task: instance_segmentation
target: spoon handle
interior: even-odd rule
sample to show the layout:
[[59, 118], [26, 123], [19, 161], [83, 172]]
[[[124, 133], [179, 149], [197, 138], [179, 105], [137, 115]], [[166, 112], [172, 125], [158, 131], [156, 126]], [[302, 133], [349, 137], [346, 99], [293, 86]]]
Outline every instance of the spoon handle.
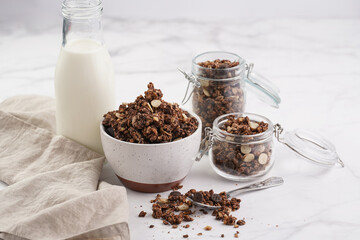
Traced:
[[259, 182], [252, 184], [236, 189], [232, 190], [227, 192], [228, 197], [230, 198], [244, 192], [252, 191], [257, 190], [264, 189], [277, 186], [282, 185], [284, 182], [283, 178], [279, 177], [271, 177], [267, 179], [260, 182]]

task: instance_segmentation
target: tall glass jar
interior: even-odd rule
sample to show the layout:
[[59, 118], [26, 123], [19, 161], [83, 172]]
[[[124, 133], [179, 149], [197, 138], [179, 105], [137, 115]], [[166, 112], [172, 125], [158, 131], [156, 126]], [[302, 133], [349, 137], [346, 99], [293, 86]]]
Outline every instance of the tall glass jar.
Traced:
[[[236, 54], [228, 52], [218, 51], [213, 52], [205, 52], [193, 58], [192, 63], [192, 70], [190, 75], [180, 70], [185, 76], [188, 81], [194, 85], [194, 89], [191, 93], [192, 99], [192, 107], [194, 112], [201, 118], [203, 125], [203, 129], [212, 126], [214, 120], [221, 115], [234, 112], [244, 112], [246, 101], [246, 90], [245, 85], [251, 86], [250, 88], [260, 99], [277, 108], [281, 98], [278, 95], [278, 89], [268, 80], [252, 71], [254, 64], [247, 64], [245, 60]], [[188, 90], [183, 101], [183, 105], [191, 97], [187, 97]]]
[[[241, 112], [244, 110], [245, 100], [244, 83], [245, 69], [246, 71], [245, 61], [235, 54], [223, 52], [210, 52], [197, 55], [192, 62], [192, 74], [196, 76], [201, 85], [199, 88], [195, 88], [193, 93], [192, 102], [193, 111], [201, 118], [203, 124], [203, 128], [212, 126], [214, 120], [219, 116], [227, 113], [236, 112]], [[205, 67], [199, 65], [199, 62], [205, 62], [210, 60], [208, 59], [224, 59], [238, 63], [238, 65], [228, 68], [213, 69]]]
[[101, 17], [103, 9], [102, 4], [100, 0], [63, 0], [62, 12], [64, 17], [63, 22], [63, 39], [62, 46], [56, 68], [55, 77], [56, 113], [56, 123], [57, 133], [74, 140], [99, 153], [103, 154], [100, 138], [99, 123], [101, 122], [103, 114], [115, 108], [115, 86], [113, 66], [109, 53], [104, 45], [102, 36]]

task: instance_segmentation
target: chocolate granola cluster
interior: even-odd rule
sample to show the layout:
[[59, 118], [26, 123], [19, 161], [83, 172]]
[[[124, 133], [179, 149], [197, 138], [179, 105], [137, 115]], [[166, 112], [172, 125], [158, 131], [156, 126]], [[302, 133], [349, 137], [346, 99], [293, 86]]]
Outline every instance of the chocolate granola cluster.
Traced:
[[143, 95], [138, 96], [135, 102], [120, 105], [118, 110], [106, 113], [102, 123], [107, 133], [111, 136], [117, 139], [133, 143], [140, 143], [144, 144], [153, 143], [160, 143], [176, 141], [191, 135], [198, 129], [198, 123], [195, 117], [191, 116], [188, 112], [181, 109], [177, 103], [171, 104], [161, 99], [163, 95], [160, 89], [155, 89], [153, 83], [148, 83], [148, 88], [143, 97]]
[[229, 116], [228, 119], [219, 129], [238, 136], [226, 136], [225, 141], [217, 138], [214, 138], [212, 149], [212, 159], [215, 166], [219, 169], [229, 174], [237, 176], [245, 176], [254, 175], [264, 170], [269, 165], [272, 152], [272, 140], [259, 143], [249, 144], [241, 143], [243, 144], [236, 143], [237, 139], [235, 138], [241, 138], [241, 135], [247, 135], [249, 136], [265, 132], [268, 128], [268, 123], [252, 121], [247, 117], [242, 117], [236, 118], [233, 116]]
[[218, 60], [202, 62], [197, 64], [202, 67], [199, 71], [198, 76], [201, 86], [200, 88], [195, 88], [193, 95], [192, 102], [194, 112], [201, 117], [203, 125], [203, 129], [206, 127], [211, 127], [213, 122], [218, 116], [229, 113], [243, 111], [245, 102], [243, 89], [241, 84], [239, 68], [237, 68], [240, 62], [232, 62], [228, 60]]

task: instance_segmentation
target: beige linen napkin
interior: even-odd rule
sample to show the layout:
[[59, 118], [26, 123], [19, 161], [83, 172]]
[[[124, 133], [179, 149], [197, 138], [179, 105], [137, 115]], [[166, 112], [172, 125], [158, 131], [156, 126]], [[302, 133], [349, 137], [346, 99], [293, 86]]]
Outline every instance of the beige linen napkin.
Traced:
[[129, 239], [128, 216], [128, 206], [125, 187], [111, 185], [105, 182], [98, 182], [103, 163], [104, 157], [71, 140], [55, 134], [55, 107], [53, 98], [37, 96], [18, 96], [6, 100], [0, 103], [0, 180], [10, 185], [4, 189], [0, 190], [0, 238], [7, 239], [34, 239], [38, 240], [47, 239]]

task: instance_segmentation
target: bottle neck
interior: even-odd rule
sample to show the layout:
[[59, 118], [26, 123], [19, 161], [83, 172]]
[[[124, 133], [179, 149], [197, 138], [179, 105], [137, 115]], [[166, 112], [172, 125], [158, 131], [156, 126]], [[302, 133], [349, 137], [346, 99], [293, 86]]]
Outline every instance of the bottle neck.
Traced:
[[101, 17], [103, 8], [100, 0], [64, 0], [62, 8], [63, 20], [63, 38], [62, 45], [64, 48], [68, 42], [78, 39], [90, 39], [98, 42], [103, 44], [102, 28], [101, 21]]

